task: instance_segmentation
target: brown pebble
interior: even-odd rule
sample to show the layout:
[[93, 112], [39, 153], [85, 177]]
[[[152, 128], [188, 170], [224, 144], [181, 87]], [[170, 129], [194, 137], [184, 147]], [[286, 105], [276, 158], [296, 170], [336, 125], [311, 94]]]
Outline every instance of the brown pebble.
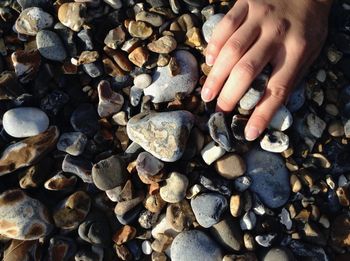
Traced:
[[141, 67], [147, 62], [149, 57], [149, 53], [147, 49], [144, 47], [138, 47], [130, 53], [128, 57], [130, 61], [134, 64], [139, 67]]
[[81, 30], [82, 27], [85, 22], [85, 18], [87, 9], [85, 4], [83, 3], [76, 3], [72, 2], [74, 3], [65, 3], [60, 6], [58, 10], [58, 18], [60, 22], [64, 25], [77, 32]]
[[133, 257], [131, 253], [126, 246], [122, 245], [115, 245], [115, 251], [117, 255], [121, 260], [126, 261], [131, 261]]
[[153, 250], [160, 253], [165, 251], [171, 244], [173, 240], [173, 238], [172, 237], [165, 234], [158, 234], [156, 239], [152, 242], [151, 246]]
[[151, 26], [150, 26], [146, 23], [142, 21], [133, 21], [133, 20], [129, 22], [128, 26], [128, 30], [131, 36], [134, 37], [144, 40], [148, 38], [153, 34], [153, 30]]
[[245, 162], [242, 158], [242, 157], [237, 154], [232, 153], [228, 153], [217, 160], [214, 164], [214, 166], [218, 174], [219, 174], [223, 177], [229, 179], [234, 179], [244, 174], [246, 170], [246, 166]]
[[106, 57], [102, 60], [104, 67], [104, 69], [105, 73], [113, 77], [121, 76], [125, 75], [125, 72], [116, 64], [110, 59]]
[[114, 50], [106, 46], [104, 48], [104, 52], [110, 57], [111, 57], [118, 66], [123, 70], [127, 72], [129, 72], [131, 71], [133, 67], [129, 60], [128, 61], [127, 55], [123, 52], [119, 50]]
[[76, 65], [87, 64], [92, 63], [98, 60], [99, 59], [99, 55], [97, 51], [83, 51], [80, 55], [78, 60], [78, 64]]
[[171, 76], [173, 76], [173, 77], [181, 73], [181, 69], [178, 63], [177, 62], [175, 57], [171, 57], [169, 62], [167, 66], [168, 68], [168, 70]]
[[243, 206], [243, 201], [242, 197], [238, 194], [234, 195], [232, 195], [230, 199], [230, 212], [233, 217], [237, 217], [241, 215], [242, 214]]
[[146, 209], [154, 213], [159, 213], [163, 208], [166, 204], [166, 203], [160, 196], [159, 191], [158, 193], [150, 195], [147, 195], [146, 199], [144, 201], [144, 205]]
[[350, 204], [350, 195], [349, 186], [345, 186], [343, 187], [338, 187], [336, 191], [337, 197], [338, 195], [339, 203], [343, 206], [348, 207]]
[[131, 240], [135, 237], [136, 233], [136, 228], [133, 227], [128, 225], [125, 225], [114, 234], [112, 239], [117, 245], [121, 245]]
[[189, 201], [184, 200], [178, 203], [169, 204], [166, 211], [166, 217], [167, 221], [174, 230], [178, 232], [181, 232], [185, 230], [189, 229], [196, 220], [193, 212], [188, 202]]
[[199, 47], [203, 47], [204, 44], [203, 41], [201, 34], [201, 31], [198, 29], [200, 28], [193, 27], [187, 31], [186, 34], [186, 39], [185, 43], [189, 46], [193, 48]]
[[157, 40], [150, 43], [147, 46], [150, 51], [161, 54], [167, 54], [171, 52], [176, 49], [177, 45], [177, 43], [173, 36], [163, 36]]
[[106, 45], [108, 47], [112, 49], [116, 49], [125, 42], [126, 34], [122, 26], [119, 26], [109, 31], [107, 35], [104, 40], [104, 42]]

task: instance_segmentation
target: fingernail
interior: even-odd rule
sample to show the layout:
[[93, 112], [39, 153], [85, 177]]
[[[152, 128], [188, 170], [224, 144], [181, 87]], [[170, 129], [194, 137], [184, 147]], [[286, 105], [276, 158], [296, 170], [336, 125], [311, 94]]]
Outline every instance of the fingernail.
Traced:
[[210, 66], [213, 66], [214, 62], [214, 57], [211, 55], [207, 55], [206, 58], [206, 64]]
[[245, 131], [245, 137], [247, 141], [254, 141], [261, 133], [258, 128], [257, 128], [253, 126], [248, 126]]
[[202, 99], [206, 102], [211, 100], [213, 95], [211, 90], [208, 88], [203, 88], [201, 94]]

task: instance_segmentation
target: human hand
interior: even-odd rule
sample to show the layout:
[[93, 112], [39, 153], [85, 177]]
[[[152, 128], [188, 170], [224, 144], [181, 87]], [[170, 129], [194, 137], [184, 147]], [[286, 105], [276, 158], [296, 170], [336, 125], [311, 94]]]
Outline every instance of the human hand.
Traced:
[[245, 128], [245, 136], [247, 140], [255, 140], [264, 130], [268, 125], [274, 114], [287, 97], [290, 91], [303, 75], [306, 70], [317, 57], [326, 38], [328, 17], [332, 0], [305, 0], [301, 1], [289, 0], [239, 0], [216, 27], [206, 49], [206, 63], [213, 66], [202, 89], [202, 99], [206, 102], [213, 100], [217, 95], [217, 110], [228, 112], [232, 111], [241, 98], [245, 93], [254, 79], [268, 63], [272, 65], [273, 69], [271, 76], [266, 88], [265, 95], [255, 108]]

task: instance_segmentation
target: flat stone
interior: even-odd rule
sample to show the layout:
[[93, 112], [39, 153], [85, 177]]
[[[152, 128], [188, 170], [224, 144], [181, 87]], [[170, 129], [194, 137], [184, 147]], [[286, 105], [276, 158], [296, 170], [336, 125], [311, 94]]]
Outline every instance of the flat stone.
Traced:
[[209, 143], [201, 150], [201, 152], [202, 158], [207, 165], [210, 165], [221, 157], [226, 153], [225, 149], [218, 145], [213, 141]]
[[8, 190], [0, 194], [0, 218], [2, 221], [0, 225], [0, 233], [4, 236], [12, 239], [25, 240], [35, 240], [44, 237], [50, 233], [53, 227], [50, 222], [50, 218], [48, 215], [48, 211], [42, 203], [35, 199], [28, 196], [20, 189], [16, 189], [12, 190]]
[[38, 7], [31, 7], [26, 9], [25, 9], [21, 12], [16, 21], [15, 25], [17, 32], [21, 33], [21, 34], [33, 36], [37, 34], [40, 30], [44, 29], [49, 28], [53, 25], [53, 17], [48, 13], [47, 13], [40, 8]]
[[92, 178], [94, 183], [96, 187], [104, 191], [109, 190], [122, 185], [126, 182], [127, 176], [125, 164], [121, 158], [117, 156], [112, 156], [108, 158], [100, 161], [93, 166], [92, 171]]
[[198, 72], [198, 64], [194, 56], [188, 51], [181, 50], [175, 52], [174, 56], [180, 68], [180, 72], [178, 75], [174, 76], [171, 75], [166, 67], [158, 67], [155, 72], [153, 76], [153, 82], [149, 87], [144, 90], [145, 95], [151, 96], [154, 103], [159, 103], [164, 102], [171, 101], [175, 99], [177, 93], [188, 94], [192, 92], [197, 83], [199, 75]]
[[160, 195], [165, 202], [172, 203], [176, 203], [181, 201], [185, 198], [188, 185], [189, 181], [187, 177], [177, 172], [172, 172], [169, 176], [165, 181], [164, 185], [160, 188]]
[[130, 21], [128, 27], [128, 31], [132, 37], [140, 38], [140, 39], [144, 40], [148, 38], [152, 35], [153, 31], [152, 27], [150, 26], [146, 23], [142, 21]]
[[252, 182], [250, 190], [256, 193], [264, 204], [271, 208], [278, 208], [286, 203], [290, 195], [289, 174], [281, 157], [273, 153], [267, 152], [261, 150], [253, 149], [246, 156], [247, 171], [247, 175], [251, 178]]
[[111, 230], [108, 224], [108, 221], [104, 215], [100, 212], [93, 212], [88, 215], [85, 221], [80, 224], [78, 228], [78, 233], [80, 238], [89, 243], [93, 245], [101, 246], [109, 244], [111, 240]]
[[174, 37], [170, 36], [164, 36], [148, 44], [147, 46], [150, 51], [161, 54], [167, 54], [175, 50], [177, 46], [177, 43]]
[[58, 141], [57, 145], [57, 149], [61, 151], [65, 152], [73, 156], [78, 156], [82, 154], [88, 141], [86, 135], [80, 132], [70, 132], [68, 133], [62, 133]]
[[212, 114], [208, 122], [209, 131], [212, 138], [215, 142], [216, 142], [223, 148], [227, 151], [231, 151], [232, 147], [232, 136], [228, 126], [226, 122], [225, 117], [223, 112], [219, 112]]
[[156, 27], [160, 27], [164, 22], [164, 20], [162, 16], [156, 13], [152, 12], [144, 11], [140, 11], [142, 12], [137, 13], [135, 17], [136, 21], [142, 21], [152, 25], [152, 26]]
[[187, 111], [174, 111], [172, 112], [163, 112], [159, 113], [153, 112], [145, 112], [135, 116], [128, 121], [127, 128], [127, 133], [130, 139], [137, 143], [154, 156], [164, 161], [171, 162], [180, 159], [185, 149], [186, 143], [193, 125], [194, 121], [193, 115]]
[[109, 31], [104, 40], [104, 42], [109, 48], [116, 49], [124, 43], [126, 36], [126, 34], [123, 28], [124, 27], [119, 26]]
[[52, 126], [46, 131], [42, 133], [32, 137], [27, 138], [16, 143], [9, 145], [2, 153], [0, 160], [0, 176], [14, 171], [23, 167], [31, 166], [39, 161], [43, 157], [48, 153], [55, 148], [59, 135], [59, 131], [56, 126]]
[[76, 175], [81, 178], [83, 182], [88, 183], [93, 183], [91, 175], [92, 165], [92, 163], [88, 160], [79, 156], [75, 157], [68, 154], [67, 154], [64, 159], [62, 163], [62, 170], [65, 172], [72, 173]]
[[83, 133], [89, 137], [93, 136], [97, 131], [99, 129], [98, 120], [98, 116], [95, 109], [92, 104], [84, 103], [78, 106], [71, 115], [70, 122], [74, 130], [78, 132], [82, 132]]
[[77, 182], [77, 178], [75, 175], [69, 176], [63, 173], [64, 172], [60, 172], [55, 175], [47, 180], [44, 184], [44, 186], [47, 190], [54, 191], [66, 191], [74, 189], [75, 186]]
[[36, 41], [37, 47], [41, 55], [46, 58], [50, 60], [57, 61], [63, 61], [67, 56], [66, 50], [65, 49], [61, 40], [57, 34], [51, 31], [46, 30], [42, 30], [37, 33], [36, 37]]
[[18, 78], [21, 83], [27, 83], [33, 80], [34, 80], [35, 77], [39, 69], [41, 62], [41, 58], [40, 53], [36, 50], [27, 51], [23, 50], [17, 50], [11, 54], [12, 63], [15, 70], [15, 72]]
[[191, 203], [192, 209], [196, 217], [197, 222], [204, 228], [208, 228], [218, 223], [222, 218], [223, 213], [225, 212], [228, 207], [228, 203], [225, 197], [220, 194], [216, 193], [203, 193], [191, 199]]
[[98, 94], [99, 98], [98, 109], [98, 113], [101, 118], [112, 116], [114, 114], [120, 111], [124, 103], [124, 97], [120, 94], [112, 91], [111, 87], [108, 81], [102, 80], [98, 85]]
[[138, 174], [143, 174], [153, 176], [157, 174], [162, 170], [164, 166], [163, 162], [159, 160], [151, 154], [147, 152], [141, 152], [138, 156], [136, 162], [136, 167]]
[[148, 49], [147, 49], [144, 47], [138, 47], [131, 51], [128, 57], [130, 61], [134, 64], [139, 67], [141, 67], [148, 61], [149, 55]]
[[85, 4], [83, 3], [76, 3], [72, 2], [74, 3], [65, 3], [60, 6], [58, 10], [58, 18], [60, 22], [64, 25], [68, 27], [72, 30], [76, 32], [79, 32], [85, 22], [85, 18], [87, 9]]
[[225, 178], [230, 179], [234, 179], [244, 174], [246, 170], [246, 165], [244, 160], [238, 154], [230, 153], [223, 156], [216, 161], [215, 162], [214, 166], [218, 174]]
[[225, 15], [220, 13], [210, 16], [207, 20], [206, 20], [202, 27], [202, 30], [204, 38], [208, 44], [212, 36], [214, 30], [216, 26], [222, 19]]
[[320, 118], [316, 115], [312, 113], [309, 113], [306, 118], [306, 122], [308, 129], [313, 136], [320, 139], [323, 133], [326, 128], [326, 123]]
[[30, 107], [18, 107], [20, 108], [15, 108], [7, 111], [3, 116], [3, 127], [7, 133], [13, 137], [18, 138], [32, 137], [46, 131], [49, 125], [49, 118], [44, 112], [39, 109]]
[[260, 145], [263, 150], [275, 153], [281, 153], [289, 148], [289, 137], [285, 134], [283, 132], [277, 131], [270, 131], [264, 135], [260, 142]]
[[291, 126], [293, 122], [293, 118], [291, 114], [287, 108], [283, 105], [282, 105], [275, 114], [272, 119], [269, 126], [274, 129], [281, 131], [285, 131], [286, 130]]
[[214, 241], [203, 232], [198, 230], [192, 230], [183, 232], [176, 236], [172, 243], [171, 248], [171, 260], [182, 261], [187, 261], [200, 260], [205, 261], [222, 260], [223, 256], [220, 248], [215, 241]]

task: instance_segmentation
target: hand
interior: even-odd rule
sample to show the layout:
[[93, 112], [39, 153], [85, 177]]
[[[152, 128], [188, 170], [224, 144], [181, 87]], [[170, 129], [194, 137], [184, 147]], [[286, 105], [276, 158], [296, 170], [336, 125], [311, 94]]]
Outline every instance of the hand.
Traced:
[[217, 110], [228, 112], [232, 111], [241, 98], [245, 93], [254, 79], [269, 62], [272, 66], [273, 70], [263, 98], [256, 107], [248, 122], [245, 131], [246, 140], [255, 140], [264, 130], [268, 125], [274, 114], [287, 97], [294, 84], [298, 82], [306, 70], [317, 57], [321, 49], [327, 34], [328, 16], [332, 0], [238, 0], [234, 6], [220, 22], [215, 29], [206, 51], [206, 63], [213, 67], [202, 89], [202, 99], [206, 102], [213, 100], [217, 95]]

